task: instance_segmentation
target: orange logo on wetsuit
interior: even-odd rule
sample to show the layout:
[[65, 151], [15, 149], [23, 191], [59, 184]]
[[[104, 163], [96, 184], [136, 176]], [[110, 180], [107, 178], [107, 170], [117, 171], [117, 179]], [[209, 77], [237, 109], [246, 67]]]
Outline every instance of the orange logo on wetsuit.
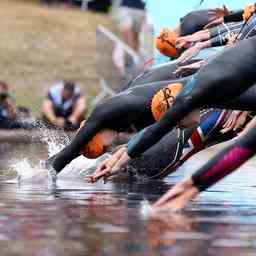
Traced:
[[159, 121], [162, 117], [173, 104], [175, 100], [182, 90], [183, 89], [183, 85], [179, 83], [173, 83], [175, 84], [171, 84], [157, 92], [153, 98], [151, 106], [151, 110], [154, 118], [156, 121]]

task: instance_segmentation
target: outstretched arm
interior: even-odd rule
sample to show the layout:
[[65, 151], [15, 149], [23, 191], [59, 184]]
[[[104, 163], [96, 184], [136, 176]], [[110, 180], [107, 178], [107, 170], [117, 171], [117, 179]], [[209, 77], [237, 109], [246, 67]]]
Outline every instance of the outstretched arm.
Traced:
[[216, 156], [191, 176], [190, 176], [184, 181], [176, 185], [170, 190], [161, 198], [153, 205], [154, 210], [164, 210], [168, 209], [173, 210], [180, 210], [186, 206], [188, 202], [201, 192], [205, 190], [215, 184], [222, 179], [230, 174], [238, 168], [255, 154], [256, 146], [256, 130], [254, 127], [249, 133], [243, 136], [232, 145], [228, 147], [222, 151]]
[[194, 43], [202, 41], [209, 40], [211, 36], [210, 30], [206, 29], [197, 32], [191, 35], [180, 37], [177, 39], [176, 43], [176, 47], [179, 49], [186, 48], [192, 44], [190, 43]]

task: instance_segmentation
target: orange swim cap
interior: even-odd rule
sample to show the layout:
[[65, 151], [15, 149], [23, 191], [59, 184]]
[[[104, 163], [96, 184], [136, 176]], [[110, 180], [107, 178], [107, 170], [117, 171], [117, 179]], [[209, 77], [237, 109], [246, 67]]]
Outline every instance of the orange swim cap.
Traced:
[[173, 83], [162, 89], [155, 94], [152, 101], [151, 106], [151, 110], [154, 117], [156, 121], [159, 121], [167, 111], [173, 104], [176, 98], [181, 92], [183, 88], [183, 85], [180, 83]]
[[177, 53], [176, 44], [177, 36], [174, 31], [171, 30], [167, 28], [166, 28], [162, 30], [160, 34], [156, 39], [156, 47], [159, 51], [159, 52], [168, 57], [177, 57]]
[[[97, 158], [105, 153], [104, 145], [104, 141], [102, 132], [99, 132], [81, 149], [80, 153], [87, 158], [92, 159], [93, 159]], [[80, 127], [78, 131], [85, 125], [85, 121], [83, 121], [80, 125]]]
[[243, 17], [244, 21], [248, 21], [253, 15], [256, 11], [256, 8], [255, 3], [254, 5], [250, 5], [246, 6], [244, 10]]
[[87, 158], [91, 159], [95, 159], [99, 157], [105, 153], [104, 144], [103, 138], [101, 132], [98, 132], [90, 141], [90, 142], [81, 149], [80, 153]]

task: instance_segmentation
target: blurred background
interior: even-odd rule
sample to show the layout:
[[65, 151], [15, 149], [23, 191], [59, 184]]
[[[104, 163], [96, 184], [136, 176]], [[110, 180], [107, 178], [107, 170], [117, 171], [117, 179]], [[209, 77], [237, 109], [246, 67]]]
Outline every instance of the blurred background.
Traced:
[[193, 10], [226, 5], [231, 9], [241, 8], [251, 1], [241, 0], [206, 0], [202, 3], [198, 0], [185, 1], [153, 0], [145, 0], [144, 18], [140, 25], [139, 40], [138, 45], [129, 45], [125, 37], [126, 31], [122, 29], [118, 12], [120, 0], [95, 0], [91, 1], [71, 0], [0, 0], [1, 25], [0, 58], [1, 80], [8, 84], [12, 95], [18, 105], [24, 106], [32, 110], [35, 115], [40, 115], [42, 103], [50, 87], [58, 81], [72, 81], [80, 86], [86, 98], [87, 110], [107, 95], [112, 95], [125, 86], [128, 80], [146, 67], [166, 60], [159, 60], [154, 51], [154, 36], [163, 27], [174, 27], [179, 21], [180, 17]]

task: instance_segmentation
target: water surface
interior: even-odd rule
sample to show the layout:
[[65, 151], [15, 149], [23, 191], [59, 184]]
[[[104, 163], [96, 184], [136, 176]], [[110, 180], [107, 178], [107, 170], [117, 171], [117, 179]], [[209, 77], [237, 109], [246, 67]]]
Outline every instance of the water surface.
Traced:
[[43, 146], [1, 145], [2, 151], [0, 165], [2, 170], [6, 170], [8, 163], [19, 161], [18, 169], [26, 168], [31, 175], [31, 169], [35, 174], [33, 178], [28, 175], [18, 184], [6, 184], [4, 181], [0, 182], [0, 241], [1, 255], [38, 255], [46, 256], [63, 255], [109, 255], [113, 256], [128, 255], [187, 255], [193, 256], [204, 255], [255, 255], [256, 245], [256, 211], [255, 164], [251, 162], [245, 166], [238, 172], [203, 194], [195, 201], [191, 203], [185, 211], [179, 214], [169, 214], [156, 217], [149, 217], [143, 212], [144, 205], [155, 200], [176, 182], [182, 178], [186, 172], [192, 171], [210, 155], [208, 154], [201, 155], [192, 161], [188, 162], [183, 169], [163, 181], [145, 182], [136, 182], [126, 179], [117, 180], [104, 184], [99, 181], [96, 185], [87, 184], [77, 175], [73, 174], [59, 179], [57, 189], [52, 191], [48, 188], [45, 170], [38, 170], [36, 166], [38, 159], [47, 156], [47, 150]]

